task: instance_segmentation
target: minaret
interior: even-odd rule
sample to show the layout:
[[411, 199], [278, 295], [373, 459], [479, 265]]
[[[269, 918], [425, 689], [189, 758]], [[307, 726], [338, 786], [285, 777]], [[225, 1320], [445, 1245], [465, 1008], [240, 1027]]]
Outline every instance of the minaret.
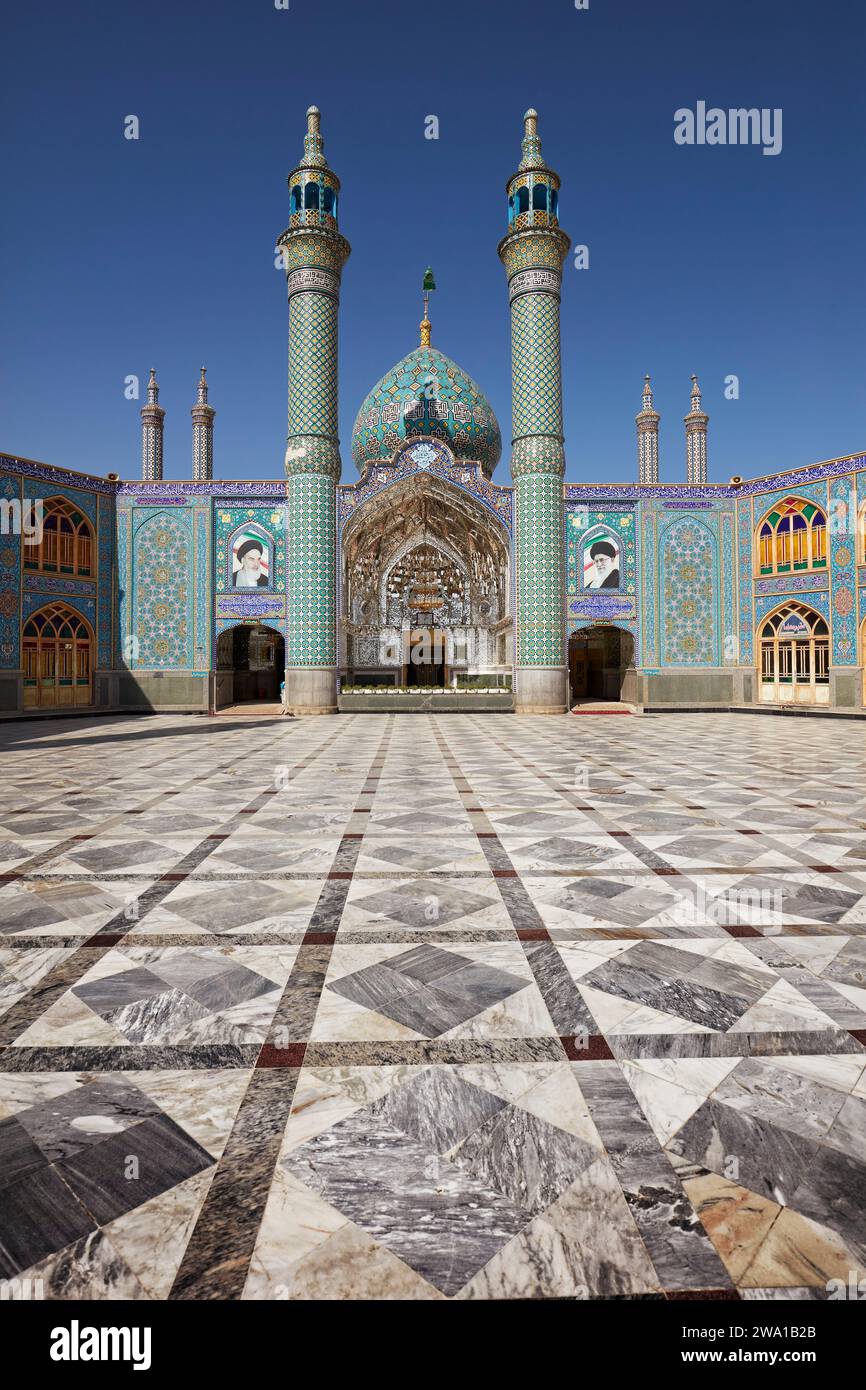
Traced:
[[147, 404], [141, 408], [142, 448], [142, 481], [161, 481], [163, 477], [163, 442], [165, 410], [158, 405], [159, 389], [155, 376], [155, 369], [151, 368], [147, 390]]
[[286, 640], [286, 694], [288, 706], [296, 713], [328, 713], [336, 710], [336, 487], [341, 471], [338, 431], [337, 351], [339, 294], [342, 268], [351, 251], [348, 241], [338, 231], [337, 208], [340, 183], [325, 159], [318, 107], [307, 110], [307, 130], [301, 164], [289, 174], [290, 222], [278, 241], [286, 273], [289, 308], [288, 430], [285, 460], [288, 512], [287, 530], [290, 620]]
[[708, 415], [703, 412], [700, 390], [697, 377], [694, 373], [691, 377], [691, 406], [689, 414], [684, 417], [686, 432], [686, 444], [687, 484], [701, 485], [707, 483], [707, 449]]
[[642, 408], [636, 417], [638, 456], [638, 482], [642, 484], [657, 484], [659, 480], [659, 430], [660, 414], [654, 409], [650, 377], [646, 375], [644, 381]]
[[563, 485], [564, 463], [560, 345], [560, 305], [561, 269], [571, 241], [558, 222], [559, 177], [545, 163], [537, 130], [537, 112], [531, 109], [525, 113], [521, 162], [507, 185], [510, 230], [497, 248], [507, 274], [511, 312], [512, 379], [512, 447], [511, 468], [516, 500], [516, 710], [525, 713], [559, 713], [567, 708], [564, 638], [565, 592], [563, 560]]
[[216, 411], [208, 403], [208, 388], [206, 380], [206, 368], [202, 365], [197, 394], [197, 401], [191, 410], [193, 429], [192, 458], [192, 476], [194, 481], [206, 481], [213, 479], [213, 423]]

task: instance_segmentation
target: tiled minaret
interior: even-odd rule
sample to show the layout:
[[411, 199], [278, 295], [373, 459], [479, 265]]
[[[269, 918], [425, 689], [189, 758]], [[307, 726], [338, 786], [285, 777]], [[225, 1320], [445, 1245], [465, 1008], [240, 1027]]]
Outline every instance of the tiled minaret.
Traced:
[[654, 484], [659, 482], [659, 431], [660, 415], [654, 408], [650, 377], [646, 375], [644, 381], [642, 407], [636, 418], [638, 457], [638, 482], [642, 484]]
[[684, 417], [686, 433], [686, 448], [687, 484], [700, 484], [707, 483], [707, 438], [709, 417], [702, 409], [701, 395], [697, 377], [694, 373], [691, 378], [691, 406], [689, 414]]
[[155, 370], [151, 367], [147, 391], [147, 403], [140, 410], [142, 435], [142, 481], [161, 481], [163, 477], [163, 443], [165, 410], [158, 405], [159, 389], [155, 376]]
[[508, 182], [509, 231], [497, 249], [507, 272], [511, 313], [513, 439], [511, 465], [516, 504], [516, 710], [525, 713], [556, 713], [566, 710], [566, 674], [564, 644], [563, 493], [564, 460], [560, 347], [560, 297], [562, 265], [570, 244], [558, 221], [559, 178], [545, 163], [537, 130], [537, 112], [531, 109], [525, 113], [522, 158], [517, 172]]
[[208, 388], [206, 378], [206, 368], [202, 365], [197, 394], [197, 401], [191, 410], [193, 431], [192, 454], [192, 476], [194, 481], [204, 481], [213, 479], [213, 423], [216, 411], [208, 403]]
[[288, 706], [297, 713], [328, 713], [336, 709], [336, 487], [341, 471], [338, 429], [337, 351], [339, 294], [342, 269], [351, 248], [338, 229], [337, 208], [340, 183], [325, 159], [318, 107], [309, 107], [302, 163], [289, 175], [290, 221], [278, 242], [286, 272], [289, 307], [288, 433], [285, 459], [288, 511], [288, 608], [292, 615], [286, 639], [286, 693]]

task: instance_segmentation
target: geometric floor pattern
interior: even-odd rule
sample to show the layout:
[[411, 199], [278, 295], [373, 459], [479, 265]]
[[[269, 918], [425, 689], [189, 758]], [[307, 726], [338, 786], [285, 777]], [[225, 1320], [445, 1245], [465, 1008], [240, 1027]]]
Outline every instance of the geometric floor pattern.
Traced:
[[826, 1299], [830, 1280], [866, 1279], [866, 746], [856, 721], [709, 714], [582, 719], [468, 715], [345, 716], [294, 720], [160, 716], [0, 725], [6, 785], [0, 823], [0, 1278], [40, 1279], [45, 1299], [580, 1299], [627, 1298]]

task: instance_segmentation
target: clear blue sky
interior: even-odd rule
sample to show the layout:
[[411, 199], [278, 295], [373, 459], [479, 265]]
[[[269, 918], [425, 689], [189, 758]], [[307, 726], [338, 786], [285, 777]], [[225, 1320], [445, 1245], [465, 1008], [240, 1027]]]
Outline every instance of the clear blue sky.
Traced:
[[[546, 157], [562, 178], [561, 221], [573, 241], [590, 246], [589, 271], [566, 265], [562, 313], [566, 443], [569, 480], [631, 481], [635, 475], [634, 421], [644, 372], [651, 371], [662, 422], [662, 478], [684, 477], [683, 425], [691, 371], [699, 372], [710, 422], [710, 478], [761, 474], [866, 448], [863, 51], [866, 9], [861, 0], [593, 0], [583, 13], [569, 0], [436, 0], [294, 0], [281, 12], [268, 0], [185, 0], [77, 5], [47, 1], [5, 8], [2, 101], [2, 345], [0, 354], [0, 449], [79, 470], [139, 475], [139, 404], [123, 399], [123, 378], [156, 365], [166, 418], [166, 476], [190, 476], [192, 406], [199, 365], [206, 363], [215, 408], [215, 472], [222, 477], [281, 477], [286, 425], [286, 302], [272, 247], [289, 216], [285, 176], [300, 157], [306, 106], [321, 106], [328, 159], [343, 182], [340, 227], [354, 247], [343, 277], [340, 372], [344, 479], [355, 479], [348, 442], [357, 406], [376, 379], [417, 342], [422, 269], [434, 265], [433, 341], [479, 380], [510, 439], [510, 369], [506, 286], [495, 248], [506, 226], [504, 182], [517, 165], [523, 110], [537, 106]], [[700, 101], [719, 107], [783, 108], [783, 151], [775, 158], [754, 148], [675, 145], [673, 111]], [[123, 139], [123, 117], [140, 117], [139, 141]], [[740, 400], [724, 400], [724, 377], [740, 376]], [[439, 116], [440, 140], [424, 139], [424, 117]], [[497, 477], [507, 482], [508, 445]]]

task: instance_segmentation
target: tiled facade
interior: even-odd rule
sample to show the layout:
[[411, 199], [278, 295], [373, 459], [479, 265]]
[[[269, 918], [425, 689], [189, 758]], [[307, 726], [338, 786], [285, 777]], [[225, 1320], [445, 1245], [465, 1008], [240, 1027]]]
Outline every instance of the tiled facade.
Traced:
[[[347, 621], [343, 539], [348, 529], [362, 552], [365, 516], [381, 516], [383, 501], [426, 509], [450, 495], [478, 547], [501, 535], [508, 551], [497, 580], [502, 596], [481, 606], [485, 661], [477, 670], [511, 676], [516, 709], [550, 713], [566, 708], [574, 694], [567, 675], [571, 647], [606, 628], [630, 635], [629, 702], [644, 708], [755, 708], [774, 700], [762, 675], [762, 625], [793, 605], [827, 636], [821, 704], [849, 715], [864, 712], [863, 655], [866, 618], [866, 455], [856, 455], [749, 481], [706, 483], [708, 423], [695, 377], [686, 421], [686, 482], [659, 484], [658, 415], [647, 376], [637, 423], [637, 483], [569, 483], [563, 432], [559, 310], [562, 266], [570, 241], [558, 222], [559, 180], [543, 158], [535, 111], [526, 112], [521, 163], [508, 184], [508, 230], [499, 247], [511, 310], [512, 379], [511, 486], [492, 480], [501, 452], [501, 429], [478, 383], [431, 342], [426, 300], [420, 345], [382, 375], [360, 406], [350, 444], [359, 481], [340, 484], [337, 358], [340, 280], [350, 249], [336, 221], [339, 181], [325, 160], [318, 110], [310, 108], [302, 160], [289, 176], [290, 223], [279, 239], [289, 299], [286, 476], [266, 482], [213, 479], [213, 415], [203, 368], [193, 418], [193, 481], [163, 480], [163, 412], [153, 371], [142, 416], [143, 478], [137, 481], [98, 478], [0, 455], [0, 712], [12, 717], [28, 708], [25, 627], [61, 601], [92, 633], [88, 689], [91, 708], [211, 711], [220, 706], [218, 642], [238, 626], [266, 627], [283, 642], [290, 703], [307, 712], [334, 707]], [[86, 567], [32, 565], [14, 516], [32, 504], [65, 506], [86, 521], [93, 549]], [[800, 506], [825, 520], [822, 554], [778, 566], [759, 563], [760, 533], [766, 519]], [[259, 536], [267, 572], [252, 589], [237, 586], [233, 543], [239, 537]], [[466, 576], [465, 608], [478, 607], [480, 569], [442, 533], [437, 541]], [[358, 619], [354, 648], [376, 665], [377, 629]], [[595, 557], [608, 554], [612, 572], [602, 584]]]
[[[351, 447], [359, 481], [340, 484], [337, 378], [338, 290], [349, 246], [337, 229], [338, 180], [326, 164], [317, 109], [310, 108], [302, 162], [289, 176], [290, 222], [282, 237], [289, 304], [288, 431], [284, 478], [259, 481], [213, 479], [213, 418], [203, 374], [193, 418], [193, 480], [165, 481], [156, 378], [142, 413], [143, 480], [102, 479], [0, 455], [0, 744], [6, 773], [0, 867], [0, 1295], [66, 1300], [219, 1301], [823, 1300], [866, 1285], [866, 768], [861, 723], [815, 719], [797, 728], [795, 760], [786, 721], [738, 717], [803, 693], [829, 714], [864, 715], [862, 635], [866, 621], [866, 455], [747, 482], [707, 485], [707, 419], [694, 386], [685, 484], [658, 483], [658, 418], [647, 377], [638, 425], [638, 483], [566, 482], [559, 339], [560, 268], [569, 242], [558, 226], [559, 181], [543, 160], [535, 112], [526, 113], [521, 165], [508, 184], [509, 230], [500, 247], [511, 302], [514, 403], [511, 487], [494, 482], [501, 430], [478, 384], [431, 343], [426, 297], [420, 345], [381, 377], [359, 410]], [[447, 631], [447, 661], [499, 703], [443, 708], [398, 716], [374, 689], [366, 718], [337, 689], [337, 676], [388, 676], [380, 636], [396, 648], [426, 627]], [[607, 639], [619, 645], [616, 718], [531, 718], [567, 708]], [[35, 552], [23, 522], [34, 503], [49, 515]], [[326, 718], [273, 719], [281, 672], [290, 708]], [[68, 714], [153, 714], [154, 718], [65, 719]], [[14, 717], [60, 715], [14, 730]]]

